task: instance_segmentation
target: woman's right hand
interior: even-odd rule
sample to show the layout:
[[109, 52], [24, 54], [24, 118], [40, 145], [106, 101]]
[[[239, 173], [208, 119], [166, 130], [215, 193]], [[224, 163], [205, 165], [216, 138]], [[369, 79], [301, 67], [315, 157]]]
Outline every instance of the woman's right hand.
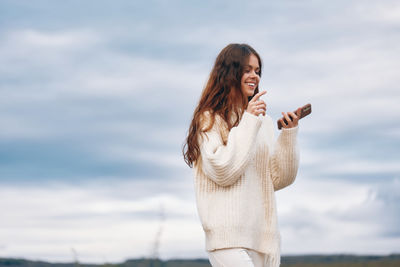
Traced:
[[249, 101], [246, 111], [256, 116], [263, 114], [264, 117], [266, 113], [266, 104], [263, 100], [259, 99], [262, 95], [266, 94], [266, 91], [263, 91], [258, 93], [250, 100], [252, 101]]

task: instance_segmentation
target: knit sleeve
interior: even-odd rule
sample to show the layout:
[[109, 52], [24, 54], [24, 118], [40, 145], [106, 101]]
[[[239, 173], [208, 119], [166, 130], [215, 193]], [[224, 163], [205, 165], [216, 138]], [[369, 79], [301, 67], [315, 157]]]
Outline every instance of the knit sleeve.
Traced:
[[275, 191], [279, 190], [293, 183], [296, 177], [298, 169], [299, 163], [299, 155], [296, 138], [298, 130], [298, 126], [291, 128], [282, 128], [282, 130], [275, 145], [274, 149], [269, 161], [269, 167], [274, 188]]
[[234, 184], [240, 177], [242, 175], [249, 160], [250, 154], [254, 147], [257, 134], [262, 122], [258, 117], [245, 111], [238, 125], [229, 131], [226, 144], [223, 141], [220, 132], [221, 123], [219, 123], [217, 119], [210, 131], [203, 133], [200, 139], [201, 168], [204, 174], [216, 183], [222, 186], [228, 186]]

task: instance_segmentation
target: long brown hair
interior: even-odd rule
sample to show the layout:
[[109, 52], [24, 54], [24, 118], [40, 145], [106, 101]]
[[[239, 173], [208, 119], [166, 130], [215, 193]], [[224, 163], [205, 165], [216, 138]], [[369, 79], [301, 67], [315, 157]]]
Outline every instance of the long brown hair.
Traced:
[[[183, 155], [185, 161], [191, 168], [200, 155], [200, 151], [198, 137], [201, 132], [205, 132], [211, 129], [215, 121], [215, 116], [219, 115], [226, 124], [227, 130], [230, 131], [232, 127], [237, 126], [248, 103], [254, 95], [246, 99], [241, 90], [241, 81], [244, 71], [244, 66], [248, 64], [250, 56], [252, 53], [257, 57], [260, 69], [260, 77], [262, 64], [260, 56], [253, 48], [246, 44], [230, 44], [221, 51], [217, 57], [213, 68], [211, 72], [207, 83], [201, 94], [200, 100], [194, 112], [192, 121], [190, 125], [187, 137], [183, 147]], [[207, 110], [211, 116], [211, 121], [208, 127], [202, 129], [201, 120], [202, 116]], [[254, 94], [258, 94], [258, 85], [257, 87]], [[231, 118], [236, 118], [233, 122]]]

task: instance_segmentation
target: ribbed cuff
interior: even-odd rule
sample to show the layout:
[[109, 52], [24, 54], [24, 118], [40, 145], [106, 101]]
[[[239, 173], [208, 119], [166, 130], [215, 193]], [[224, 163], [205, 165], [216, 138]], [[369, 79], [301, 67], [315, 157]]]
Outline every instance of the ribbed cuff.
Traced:
[[280, 139], [285, 143], [294, 143], [298, 132], [299, 126], [294, 126], [296, 127], [288, 128], [282, 128], [281, 134], [280, 135]]

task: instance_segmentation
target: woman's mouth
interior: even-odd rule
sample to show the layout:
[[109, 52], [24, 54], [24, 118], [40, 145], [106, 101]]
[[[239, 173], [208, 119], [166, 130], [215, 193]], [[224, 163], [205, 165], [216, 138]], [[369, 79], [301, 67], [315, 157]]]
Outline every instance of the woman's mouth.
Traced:
[[250, 88], [255, 89], [256, 87], [256, 83], [250, 82], [248, 83], [246, 83]]

